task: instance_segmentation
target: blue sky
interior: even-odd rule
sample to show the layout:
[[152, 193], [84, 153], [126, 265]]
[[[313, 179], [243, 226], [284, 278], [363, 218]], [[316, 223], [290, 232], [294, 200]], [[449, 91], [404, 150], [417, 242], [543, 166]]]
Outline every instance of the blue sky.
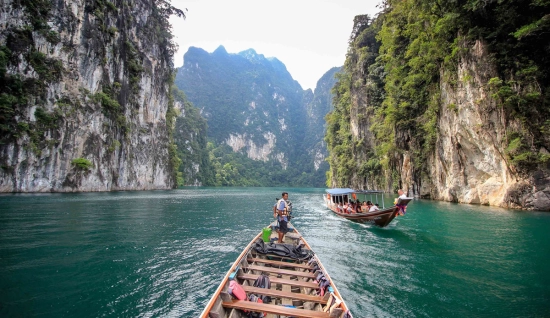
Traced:
[[318, 79], [332, 67], [343, 65], [348, 47], [348, 42], [353, 26], [353, 20], [356, 15], [367, 14], [374, 16], [380, 10], [376, 7], [381, 1], [333, 0], [281, 0], [277, 1], [245, 0], [226, 1], [218, 0], [171, 0], [172, 4], [181, 9], [187, 8], [187, 16], [185, 20], [175, 17], [171, 18], [175, 40], [179, 46], [179, 50], [174, 57], [174, 65], [179, 68], [183, 63], [183, 56], [190, 46], [201, 47], [210, 53], [222, 44], [229, 53], [236, 53], [251, 48], [267, 57], [275, 57], [284, 63], [292, 76], [305, 89], [314, 89]]

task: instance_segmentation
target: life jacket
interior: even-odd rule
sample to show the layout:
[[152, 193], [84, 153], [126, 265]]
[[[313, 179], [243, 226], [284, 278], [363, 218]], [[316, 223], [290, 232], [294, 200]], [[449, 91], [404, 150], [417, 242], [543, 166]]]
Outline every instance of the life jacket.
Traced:
[[284, 201], [284, 209], [282, 211], [281, 216], [288, 216], [288, 205], [286, 201], [282, 198], [277, 202], [277, 207], [275, 208], [279, 211], [280, 211], [279, 208], [282, 200], [283, 203]]

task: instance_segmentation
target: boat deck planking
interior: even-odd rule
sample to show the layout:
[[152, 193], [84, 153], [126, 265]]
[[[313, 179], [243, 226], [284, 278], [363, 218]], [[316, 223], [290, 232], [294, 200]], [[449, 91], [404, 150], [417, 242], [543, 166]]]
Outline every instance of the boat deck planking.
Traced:
[[[246, 317], [243, 310], [267, 313], [267, 318], [274, 318], [282, 316], [303, 317], [319, 317], [340, 318], [347, 311], [347, 307], [326, 271], [316, 256], [313, 257], [318, 265], [316, 273], [312, 273], [314, 267], [305, 261], [273, 254], [261, 254], [251, 248], [252, 244], [261, 238], [261, 232], [247, 247], [235, 262], [201, 315], [202, 318], [242, 318]], [[234, 277], [243, 288], [247, 295], [254, 294], [258, 296], [264, 295], [271, 297], [271, 303], [259, 303], [236, 299], [227, 292], [230, 277]], [[333, 293], [326, 292], [324, 296], [318, 295], [319, 284], [314, 280], [320, 270], [330, 282]], [[289, 224], [289, 228], [293, 229], [292, 235], [285, 235], [284, 244], [300, 244], [311, 251], [311, 248], [298, 232]], [[268, 276], [271, 283], [271, 288], [262, 288], [251, 286], [261, 273]], [[334, 295], [338, 300], [335, 306], [331, 299]], [[274, 230], [270, 238], [276, 238], [277, 234]]]

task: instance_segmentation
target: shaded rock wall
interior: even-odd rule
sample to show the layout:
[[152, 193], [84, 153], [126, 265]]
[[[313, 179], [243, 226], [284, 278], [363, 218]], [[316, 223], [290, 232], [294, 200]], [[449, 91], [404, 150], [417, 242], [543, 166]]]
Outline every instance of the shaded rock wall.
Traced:
[[[22, 2], [5, 0], [0, 13], [0, 46], [7, 49], [9, 60], [2, 80], [6, 83], [23, 82], [23, 88], [20, 92], [4, 90], [5, 96], [16, 96], [19, 102], [9, 104], [14, 115], [2, 118], [3, 124], [10, 127], [10, 133], [3, 134], [0, 146], [0, 192], [95, 191], [172, 188], [174, 182], [169, 165], [166, 113], [169, 104], [168, 83], [171, 73], [171, 60], [162, 36], [153, 30], [163, 22], [151, 1], [139, 0], [104, 2], [70, 0], [41, 3], [46, 9], [36, 13]], [[80, 167], [72, 161], [79, 158], [86, 159], [92, 164], [88, 167]], [[31, 83], [36, 89], [25, 89]]]

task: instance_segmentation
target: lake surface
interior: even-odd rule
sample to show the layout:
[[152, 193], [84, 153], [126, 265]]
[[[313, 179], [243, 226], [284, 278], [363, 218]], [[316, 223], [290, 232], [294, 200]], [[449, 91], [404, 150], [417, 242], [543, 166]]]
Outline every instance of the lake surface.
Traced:
[[[253, 237], [272, 220], [271, 208], [283, 190], [288, 190], [294, 209], [294, 224], [318, 255], [355, 317], [550, 317], [550, 213], [517, 211], [491, 207], [418, 200], [412, 201], [405, 216], [397, 218], [385, 229], [359, 224], [340, 218], [322, 206], [323, 189], [242, 188], [186, 188], [169, 191], [60, 194], [0, 194], [0, 317], [197, 317], [232, 263]], [[394, 196], [385, 196], [386, 205], [392, 202]]]

